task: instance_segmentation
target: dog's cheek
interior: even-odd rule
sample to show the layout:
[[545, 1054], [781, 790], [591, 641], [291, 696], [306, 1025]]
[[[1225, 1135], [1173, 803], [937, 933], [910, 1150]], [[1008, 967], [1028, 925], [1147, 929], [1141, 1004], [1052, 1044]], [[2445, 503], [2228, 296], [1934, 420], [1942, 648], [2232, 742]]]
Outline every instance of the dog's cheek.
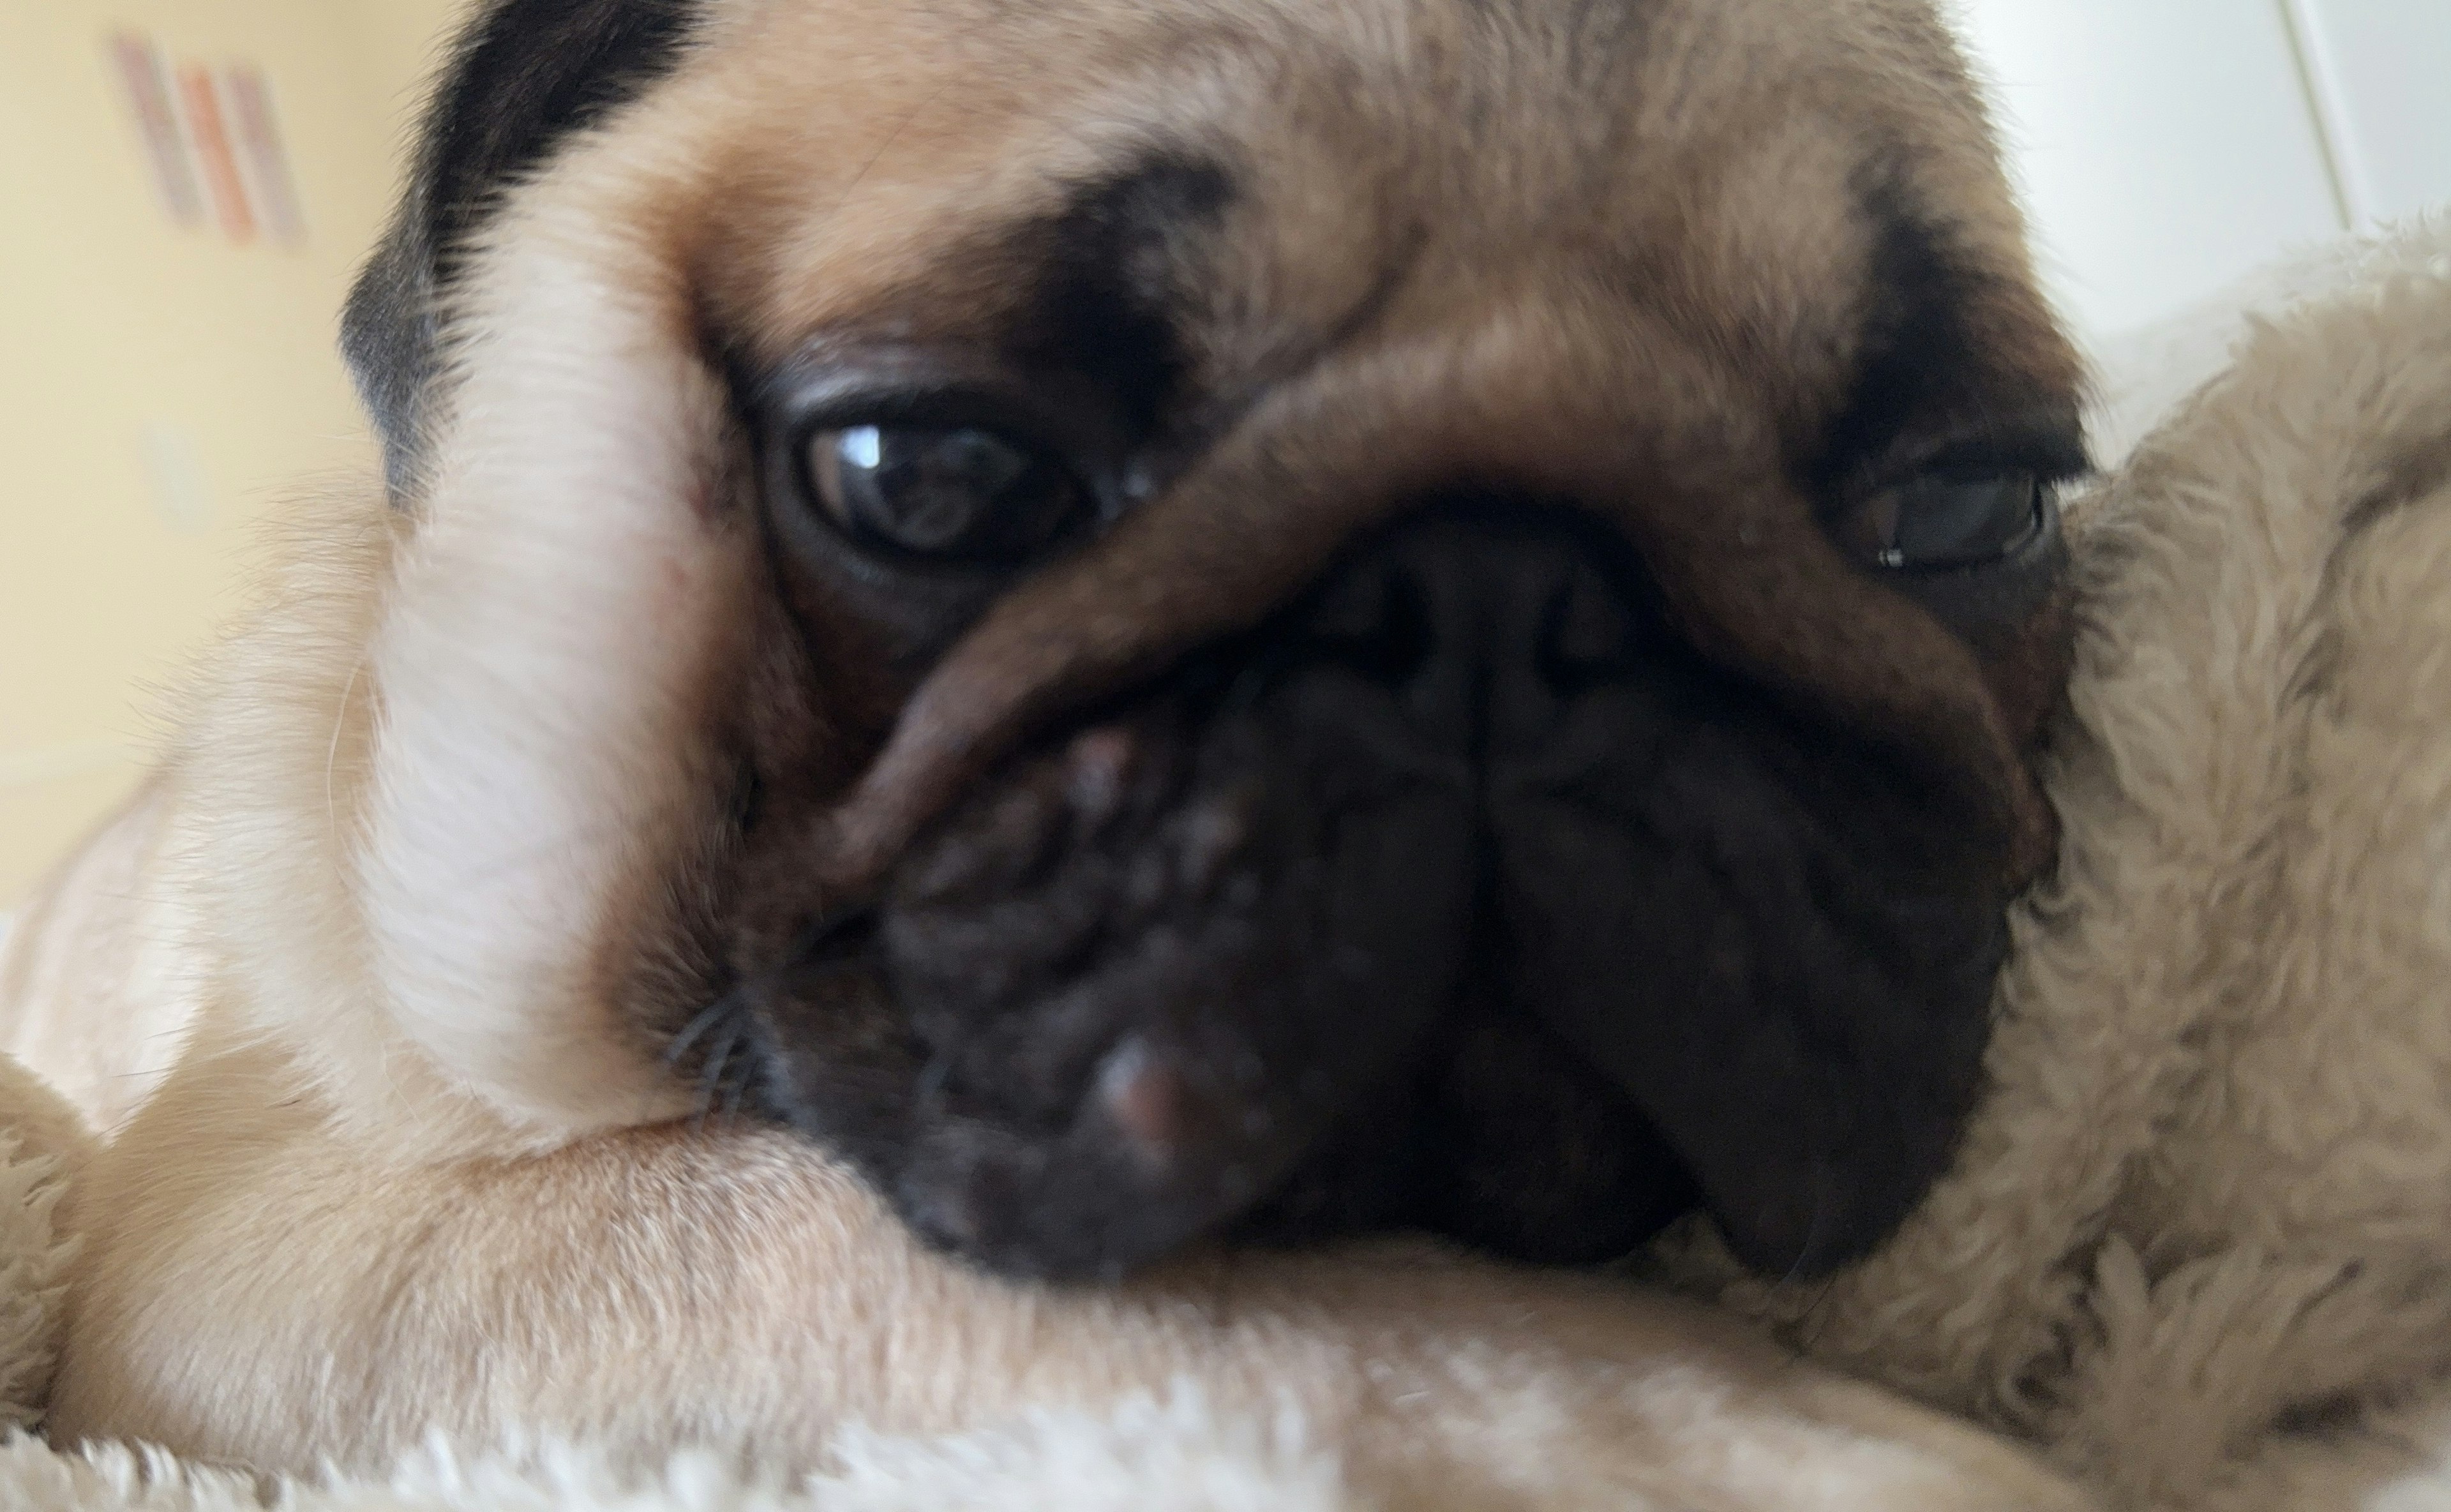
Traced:
[[1860, 1255], [1891, 1231], [1946, 1165], [1978, 1083], [1991, 982], [2003, 950], [2000, 899], [1982, 884], [1979, 858], [1921, 869], [1862, 854], [1853, 837], [1798, 797], [1739, 743], [1706, 730], [1612, 803], [1528, 803], [1499, 817], [1507, 920], [1520, 948], [1519, 1000], [1639, 1104], [1682, 1162], [1740, 1256], [1763, 1270], [1817, 1273]]
[[1987, 672], [2017, 737], [2029, 749], [2039, 740], [2047, 721], [2060, 707], [2074, 658], [2075, 596], [2072, 586], [2062, 582], [2045, 599], [2016, 635], [1987, 665]]
[[404, 554], [368, 666], [383, 712], [362, 875], [373, 952], [398, 1023], [448, 1077], [525, 1127], [566, 1135], [670, 1115], [680, 1103], [616, 1004], [607, 964], [634, 943], [612, 935], [639, 921], [639, 901], [704, 834], [706, 795], [722, 778], [706, 700], [740, 650], [756, 538], [728, 491], [737, 474], [722, 386], [694, 352], [676, 280], [647, 247], [598, 232], [601, 219], [551, 208], [527, 212], [477, 275], [466, 328], [485, 334], [466, 346], [418, 535]]

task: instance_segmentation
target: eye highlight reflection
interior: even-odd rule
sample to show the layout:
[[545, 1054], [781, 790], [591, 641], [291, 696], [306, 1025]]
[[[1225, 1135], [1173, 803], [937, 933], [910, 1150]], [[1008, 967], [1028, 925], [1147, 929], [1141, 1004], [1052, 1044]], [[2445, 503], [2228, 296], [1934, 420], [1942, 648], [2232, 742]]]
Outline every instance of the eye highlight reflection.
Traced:
[[906, 426], [859, 424], [816, 430], [806, 446], [807, 485], [821, 512], [854, 540], [870, 547], [919, 558], [969, 561], [1014, 561], [1042, 550], [1087, 514], [1088, 494], [1061, 459], [992, 430], [971, 426]]
[[1881, 568], [1898, 571], [1975, 568], [2009, 559], [2047, 531], [2052, 505], [2049, 489], [2031, 472], [2010, 472], [1989, 476], [1928, 475], [1887, 487], [1860, 501], [1838, 521], [1836, 533], [1841, 544], [1859, 559]]

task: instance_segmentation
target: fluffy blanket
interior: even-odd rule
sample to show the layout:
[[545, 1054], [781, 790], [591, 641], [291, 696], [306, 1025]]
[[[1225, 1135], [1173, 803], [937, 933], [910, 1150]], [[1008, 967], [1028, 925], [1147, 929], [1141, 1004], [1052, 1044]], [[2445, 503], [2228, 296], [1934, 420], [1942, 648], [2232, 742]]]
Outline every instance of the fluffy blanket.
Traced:
[[[1744, 1280], [1699, 1229], [1661, 1247], [1665, 1272], [1782, 1331], [1799, 1347], [2043, 1445], [2119, 1507], [2267, 1512], [2451, 1510], [2451, 226], [2327, 253], [2114, 358], [2101, 433], [2121, 466], [2072, 510], [2082, 620], [2078, 668], [2049, 764], [2067, 832], [2059, 874], [2020, 907], [1991, 1057], [1992, 1089], [1953, 1171], [1889, 1247], [1832, 1283], [1784, 1287]], [[122, 1450], [65, 1457], [23, 1434], [0, 1445], [0, 1505], [29, 1512], [219, 1512], [271, 1503], [297, 1512], [891, 1512], [961, 1508], [1292, 1512], [1348, 1506], [1333, 1457], [1304, 1443], [1298, 1424], [1224, 1424], [1181, 1398], [1094, 1419], [1053, 1415], [928, 1443], [846, 1436], [827, 1479], [783, 1487], [719, 1455], [683, 1458], [651, 1484], [621, 1483], [580, 1447], [431, 1448], [385, 1484], [275, 1485]], [[54, 1227], [72, 1210], [80, 1133], [44, 1089], [0, 1063], [0, 1427], [34, 1424], [74, 1248]], [[2127, 454], [2142, 419], [2211, 375]]]

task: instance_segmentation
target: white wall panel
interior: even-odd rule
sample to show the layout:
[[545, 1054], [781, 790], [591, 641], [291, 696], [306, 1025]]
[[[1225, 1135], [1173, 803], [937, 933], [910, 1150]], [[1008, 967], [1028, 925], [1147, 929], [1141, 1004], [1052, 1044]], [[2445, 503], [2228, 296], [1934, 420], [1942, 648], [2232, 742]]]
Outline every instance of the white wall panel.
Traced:
[[[2343, 229], [2342, 213], [2286, 25], [2278, 5], [2256, 0], [1958, 0], [1959, 21], [1971, 49], [1995, 82], [2014, 172], [2034, 219], [2046, 275], [2073, 323], [2090, 336], [2112, 334], [2181, 308], [2296, 245], [2321, 240]], [[2416, 0], [2450, 9], [2451, 0]]]
[[2292, 7], [2306, 46], [2310, 69], [2331, 123], [2344, 187], [2362, 215], [2387, 222], [2427, 209], [2451, 206], [2451, 0], [2284, 0]]

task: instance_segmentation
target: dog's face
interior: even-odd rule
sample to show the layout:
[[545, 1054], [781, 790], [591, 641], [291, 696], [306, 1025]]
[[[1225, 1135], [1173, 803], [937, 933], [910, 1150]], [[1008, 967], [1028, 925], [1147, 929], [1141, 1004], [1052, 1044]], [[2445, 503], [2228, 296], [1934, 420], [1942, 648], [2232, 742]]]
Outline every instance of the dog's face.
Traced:
[[858, 1164], [923, 1234], [1016, 1273], [1108, 1274], [1199, 1235], [1418, 1223], [1539, 1259], [1611, 1256], [1697, 1199], [1757, 1265], [1826, 1268], [1876, 1243], [1943, 1168], [1974, 1090], [2008, 898], [2049, 859], [2052, 835], [2027, 756], [2064, 671], [2053, 485], [2080, 466], [2074, 360], [2035, 291], [1977, 103], [1927, 7], [1905, 0], [504, 0], [480, 18], [436, 106], [415, 194], [352, 305], [350, 343], [415, 522], [368, 668], [382, 714], [363, 887], [395, 1015], [441, 1066], [514, 1115], [572, 1132], [725, 1104], [789, 1121]]

